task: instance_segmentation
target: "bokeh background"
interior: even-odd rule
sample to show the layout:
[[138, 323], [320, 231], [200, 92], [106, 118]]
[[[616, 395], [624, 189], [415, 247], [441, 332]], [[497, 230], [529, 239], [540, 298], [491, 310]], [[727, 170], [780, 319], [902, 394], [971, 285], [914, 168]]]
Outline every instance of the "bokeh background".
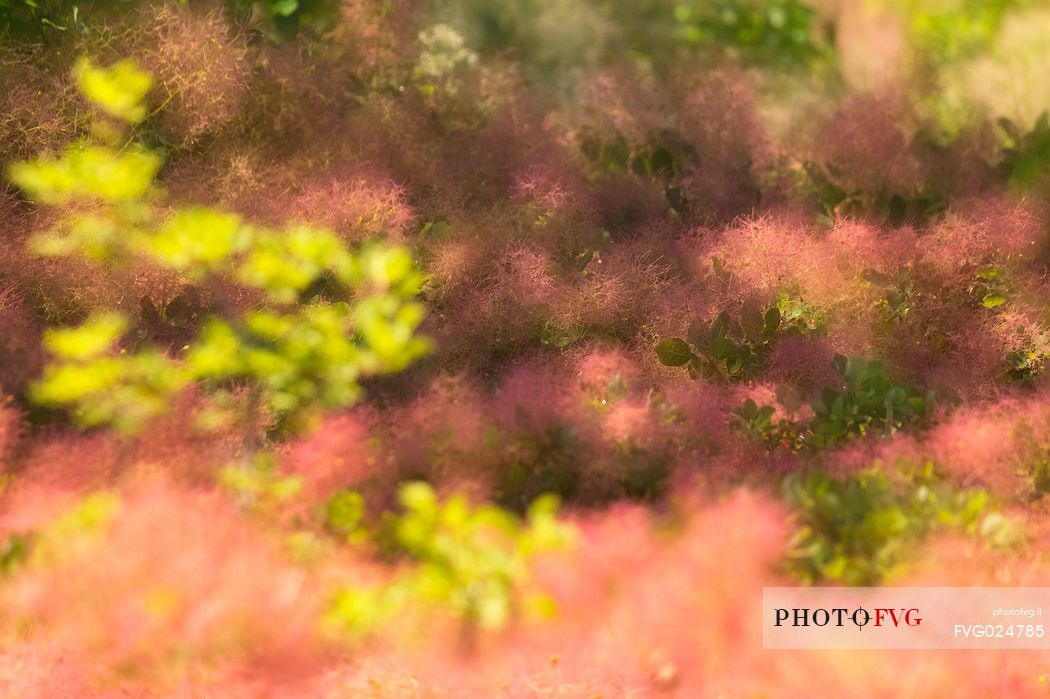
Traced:
[[1050, 4], [1041, 0], [225, 0], [0, 0], [0, 695], [12, 697], [1035, 697], [1050, 694], [1050, 653], [1033, 652], [762, 651], [760, 618], [762, 585], [1049, 585], [1050, 362]]

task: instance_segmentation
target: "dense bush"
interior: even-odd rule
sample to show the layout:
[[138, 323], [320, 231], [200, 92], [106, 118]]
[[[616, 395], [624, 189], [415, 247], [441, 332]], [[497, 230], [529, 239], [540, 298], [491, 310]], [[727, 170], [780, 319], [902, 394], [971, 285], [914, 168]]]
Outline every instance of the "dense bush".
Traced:
[[1040, 674], [1025, 656], [859, 652], [837, 659], [761, 652], [760, 590], [787, 584], [1042, 585], [1050, 445], [1048, 261], [1047, 9], [1037, 2], [723, 0], [263, 0], [92, 2], [0, 0], [0, 636], [0, 696], [221, 696], [225, 697], [600, 696], [852, 696], [1043, 696]]
[[677, 337], [663, 341], [655, 347], [661, 363], [668, 366], [686, 366], [691, 377], [718, 378], [729, 381], [753, 378], [763, 367], [779, 335], [809, 337], [823, 334], [826, 329], [822, 311], [782, 293], [777, 303], [762, 309], [754, 304], [745, 304], [738, 321], [723, 311], [709, 324], [699, 321], [693, 323], [688, 330], [688, 342]]
[[[97, 314], [77, 328], [50, 330], [43, 341], [55, 359], [33, 390], [34, 399], [47, 405], [70, 406], [85, 425], [112, 423], [131, 429], [164, 410], [174, 394], [193, 382], [206, 382], [220, 389], [244, 381], [276, 418], [295, 417], [315, 406], [346, 406], [357, 398], [359, 376], [401, 369], [425, 351], [426, 343], [412, 334], [422, 317], [422, 307], [411, 302], [422, 282], [405, 250], [372, 245], [354, 255], [332, 232], [301, 226], [280, 234], [244, 224], [236, 215], [190, 206], [163, 218], [155, 212], [151, 194], [161, 159], [135, 143], [118, 149], [122, 133], [116, 124], [100, 121], [95, 125], [102, 144], [77, 143], [56, 159], [42, 159], [12, 166], [11, 179], [38, 202], [67, 206], [68, 216], [35, 239], [35, 247], [44, 255], [80, 254], [115, 265], [137, 257], [184, 275], [191, 283], [215, 290], [231, 282], [259, 291], [266, 304], [236, 316], [223, 294], [213, 294], [212, 307], [227, 310], [202, 322], [199, 337], [183, 346], [182, 362], [152, 348], [116, 353], [116, 345], [127, 330], [127, 319], [118, 313]], [[84, 94], [112, 120], [132, 125], [144, 120], [151, 78], [129, 63], [119, 63], [105, 70], [82, 61], [77, 67], [77, 81]], [[285, 309], [302, 300], [308, 303], [291, 312]]]
[[988, 495], [983, 491], [954, 492], [938, 479], [930, 461], [919, 468], [907, 465], [888, 475], [877, 468], [842, 479], [836, 479], [821, 471], [789, 476], [782, 484], [787, 500], [796, 510], [794, 531], [786, 563], [798, 577], [809, 582], [832, 580], [854, 585], [874, 585], [901, 564], [908, 550], [935, 530], [955, 528], [983, 535], [1000, 543], [1010, 543], [1012, 525], [995, 512], [988, 513]]
[[[812, 417], [804, 424], [785, 419], [774, 421], [775, 409], [771, 406], [759, 406], [750, 398], [733, 411], [733, 425], [750, 436], [764, 441], [769, 447], [782, 446], [792, 450], [825, 448], [855, 438], [871, 434], [890, 434], [907, 425], [927, 423], [932, 411], [935, 395], [932, 391], [924, 395], [905, 385], [895, 384], [886, 376], [880, 362], [857, 357], [848, 358], [837, 354], [832, 365], [842, 382], [842, 388], [826, 387], [811, 401]], [[797, 413], [802, 404], [797, 391], [785, 386], [777, 390], [778, 401], [789, 414]]]
[[[419, 563], [397, 579], [370, 591], [351, 587], [337, 592], [327, 622], [353, 635], [371, 633], [391, 615], [398, 614], [412, 599], [422, 599], [450, 608], [460, 619], [463, 642], [473, 645], [479, 630], [501, 628], [518, 615], [541, 612], [554, 603], [533, 589], [529, 596], [523, 595], [530, 559], [543, 552], [566, 547], [572, 541], [572, 530], [556, 520], [557, 501], [549, 497], [532, 502], [524, 526], [512, 515], [491, 505], [474, 508], [460, 495], [441, 503], [427, 484], [419, 482], [404, 485], [398, 495], [405, 512], [382, 523], [381, 543]], [[345, 519], [336, 526], [354, 528], [345, 518], [351, 497], [340, 493], [340, 515]], [[335, 524], [332, 520], [333, 510], [329, 508], [329, 525]]]

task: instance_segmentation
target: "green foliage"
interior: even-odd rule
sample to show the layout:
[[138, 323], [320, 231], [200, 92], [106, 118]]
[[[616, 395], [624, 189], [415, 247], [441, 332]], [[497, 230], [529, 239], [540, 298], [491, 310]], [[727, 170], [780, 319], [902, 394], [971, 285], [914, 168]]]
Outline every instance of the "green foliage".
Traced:
[[357, 492], [344, 490], [338, 492], [331, 496], [325, 504], [323, 516], [325, 528], [334, 535], [346, 538], [350, 538], [359, 531], [366, 515], [364, 498]]
[[908, 222], [921, 224], [940, 215], [947, 207], [946, 198], [939, 192], [923, 187], [913, 191], [893, 191], [890, 187], [883, 186], [874, 191], [866, 191], [846, 184], [846, 175], [833, 165], [821, 166], [809, 161], [802, 165], [798, 186], [802, 194], [814, 202], [818, 212], [816, 221], [827, 228], [840, 218], [852, 216], [874, 217], [896, 227]]
[[688, 167], [698, 162], [698, 157], [694, 147], [673, 131], [665, 129], [651, 135], [645, 143], [632, 145], [620, 134], [605, 137], [594, 130], [584, 127], [578, 136], [581, 151], [590, 163], [602, 174], [630, 174], [653, 182], [663, 187], [664, 195], [671, 209], [680, 215], [688, 213], [688, 205], [675, 179]]
[[[23, 41], [50, 41], [58, 35], [68, 33], [86, 34], [104, 25], [107, 18], [119, 12], [132, 9], [138, 4], [137, 0], [0, 0], [0, 35]], [[320, 32], [332, 26], [337, 18], [338, 4], [332, 0], [225, 0], [223, 4], [235, 21], [253, 28], [275, 41], [288, 41], [304, 29]]]
[[84, 31], [84, 20], [86, 16], [94, 14], [96, 10], [133, 5], [134, 0], [0, 0], [0, 37], [7, 37], [24, 41], [50, 40], [55, 33], [63, 33], [73, 31], [80, 32]]
[[25, 568], [56, 563], [93, 547], [105, 536], [109, 527], [119, 513], [121, 502], [119, 496], [112, 492], [101, 490], [88, 493], [48, 522], [38, 528], [8, 533], [0, 541], [0, 580], [17, 574]]
[[892, 382], [884, 372], [881, 362], [857, 357], [846, 358], [837, 354], [832, 363], [843, 382], [843, 389], [825, 388], [819, 397], [812, 402], [814, 416], [810, 424], [810, 443], [819, 446], [829, 445], [876, 431], [893, 432], [908, 424], [926, 421], [934, 399], [932, 391], [924, 395], [905, 385]]
[[821, 470], [789, 475], [783, 482], [784, 497], [794, 510], [794, 529], [786, 564], [793, 575], [808, 583], [831, 581], [852, 585], [871, 585], [877, 583], [903, 561], [910, 550], [932, 532], [945, 529], [981, 534], [994, 544], [1008, 545], [1017, 539], [1016, 526], [1001, 515], [989, 511], [989, 497], [984, 490], [955, 491], [937, 477], [932, 462], [927, 462], [920, 468], [904, 466], [890, 477], [876, 467], [841, 479], [833, 477]]
[[785, 67], [798, 67], [829, 59], [833, 55], [832, 29], [830, 25], [818, 27], [819, 15], [809, 6], [797, 0], [723, 0], [716, 2], [700, 2], [688, 0], [675, 5], [674, 10], [678, 40], [686, 45], [722, 47], [752, 63]]
[[434, 21], [449, 25], [465, 38], [465, 44], [485, 57], [513, 55], [527, 75], [546, 87], [559, 88], [575, 71], [592, 67], [603, 57], [608, 37], [606, 30], [607, 7], [592, 0], [565, 1], [560, 0], [433, 0], [428, 5]]
[[1004, 137], [1003, 158], [1000, 165], [1000, 169], [1003, 175], [1011, 185], [1020, 188], [1027, 188], [1039, 184], [1050, 171], [1050, 112], [1044, 111], [1029, 132], [1024, 132], [1011, 120], [1003, 118], [998, 121]]
[[153, 85], [152, 77], [139, 69], [132, 60], [122, 60], [106, 68], [97, 67], [85, 58], [80, 58], [74, 68], [74, 78], [79, 89], [91, 102], [111, 117], [132, 124], [142, 121], [147, 113], [146, 97]]
[[668, 70], [682, 61], [714, 63], [729, 57], [751, 66], [789, 70], [821, 68], [830, 65], [835, 55], [832, 23], [823, 19], [810, 5], [799, 0], [722, 0], [713, 3], [700, 0], [635, 0], [631, 1], [587, 0], [437, 0], [430, 4], [433, 20], [455, 27], [482, 56], [513, 56], [529, 77], [547, 88], [570, 88], [573, 81], [603, 66], [622, 63], [625, 58], [646, 70], [657, 66]]
[[871, 268], [862, 271], [862, 280], [876, 287], [881, 287], [883, 296], [877, 300], [876, 305], [881, 321], [888, 326], [894, 323], [904, 322], [908, 317], [913, 307], [921, 298], [920, 293], [916, 288], [915, 279], [910, 268], [904, 267], [891, 274], [886, 274]]
[[24, 564], [28, 558], [32, 543], [32, 536], [16, 533], [12, 533], [5, 536], [0, 542], [0, 579], [9, 577], [16, 573]]
[[454, 496], [443, 502], [439, 501], [429, 486], [423, 483], [413, 483], [401, 488], [400, 499], [406, 513], [397, 522], [395, 534], [398, 543], [407, 553], [422, 564], [419, 583], [425, 596], [450, 604], [467, 621], [488, 628], [504, 626], [515, 610], [515, 586], [527, 573], [527, 561], [537, 553], [562, 547], [568, 540], [568, 531], [556, 520], [557, 498], [544, 495], [533, 502], [527, 513], [525, 527], [507, 511], [488, 505], [472, 508], [463, 496]]
[[[529, 561], [538, 554], [563, 548], [573, 541], [573, 531], [557, 519], [557, 499], [550, 495], [539, 498], [529, 507], [524, 523], [511, 513], [491, 505], [473, 506], [460, 494], [441, 501], [428, 484], [417, 482], [403, 485], [398, 496], [405, 511], [388, 522], [393, 547], [413, 562], [402, 574], [389, 583], [372, 588], [350, 588], [337, 593], [327, 621], [337, 630], [354, 635], [363, 634], [416, 600], [452, 609], [468, 635], [477, 629], [497, 629], [503, 627], [528, 604], [549, 608], [550, 603], [541, 597], [527, 597]], [[359, 504], [344, 497], [336, 507], [356, 517]]]
[[1037, 345], [1032, 339], [1027, 339], [1018, 348], [1007, 351], [1004, 357], [1005, 372], [1008, 380], [1020, 383], [1031, 383], [1043, 373], [1047, 361], [1050, 357], [1050, 351], [1043, 346]]
[[888, 4], [901, 10], [906, 20], [910, 40], [915, 49], [931, 63], [938, 66], [971, 57], [990, 44], [998, 31], [1004, 17], [1008, 11], [1023, 4], [1024, 0], [936, 0], [932, 2], [913, 0], [887, 0]]
[[1041, 497], [1050, 491], [1050, 457], [1044, 457], [1036, 461], [1030, 468], [1029, 476], [1031, 483], [1031, 488], [1035, 497]]
[[827, 334], [829, 319], [828, 309], [807, 302], [800, 297], [782, 291], [777, 294], [776, 307], [780, 314], [780, 334], [785, 336], [806, 337], [818, 337]]
[[1003, 305], [1008, 299], [1009, 286], [1004, 269], [995, 265], [987, 265], [978, 269], [975, 273], [973, 281], [967, 290], [971, 297], [985, 308], [991, 309]]
[[710, 323], [695, 321], [687, 333], [688, 340], [670, 338], [657, 344], [655, 350], [661, 363], [667, 366], [685, 366], [691, 377], [713, 378], [730, 382], [751, 379], [761, 369], [779, 336], [792, 335], [807, 337], [826, 332], [826, 314], [823, 310], [782, 293], [776, 302], [763, 309], [752, 303], [745, 304], [738, 320], [733, 318], [726, 312], [722, 312]]
[[370, 586], [360, 585], [342, 587], [333, 594], [323, 621], [325, 629], [332, 635], [357, 639], [365, 638], [383, 624], [396, 617], [414, 600], [413, 590], [409, 584], [401, 578], [389, 583], [381, 583]]
[[302, 487], [302, 478], [298, 476], [283, 476], [276, 469], [275, 460], [271, 454], [263, 453], [258, 455], [247, 465], [231, 464], [224, 467], [219, 471], [218, 478], [219, 483], [235, 495], [240, 505], [246, 509], [262, 513], [272, 512], [298, 495]]
[[543, 346], [561, 349], [571, 346], [583, 340], [588, 336], [589, 328], [585, 325], [580, 323], [564, 324], [553, 318], [548, 318], [544, 323], [539, 334], [539, 341]]
[[283, 42], [293, 40], [300, 32], [309, 31], [315, 33], [320, 33], [333, 26], [338, 17], [338, 3], [333, 0], [225, 0], [225, 4], [232, 15], [243, 24], [253, 28], [275, 42]]
[[[131, 430], [164, 409], [172, 395], [192, 382], [223, 391], [231, 385], [248, 385], [274, 415], [292, 425], [315, 408], [347, 405], [358, 398], [361, 377], [400, 370], [427, 351], [428, 343], [414, 334], [424, 314], [415, 299], [423, 282], [408, 251], [373, 242], [353, 252], [331, 231], [301, 226], [278, 232], [246, 224], [234, 215], [201, 207], [188, 207], [163, 216], [153, 205], [153, 180], [162, 159], [136, 145], [118, 149], [119, 133], [102, 131], [103, 144], [77, 143], [62, 156], [13, 165], [10, 178], [35, 200], [65, 207], [57, 226], [33, 240], [36, 251], [50, 255], [81, 254], [103, 262], [135, 260], [174, 270], [213, 294], [225, 284], [237, 284], [260, 291], [267, 304], [240, 314], [222, 297], [214, 305], [226, 311], [206, 320], [198, 337], [183, 348], [183, 357], [171, 357], [147, 347], [131, 353], [116, 348], [128, 321], [112, 312], [91, 319], [78, 329], [49, 332], [47, 346], [55, 358], [33, 390], [34, 399], [46, 405], [70, 408], [84, 425], [111, 423]], [[141, 119], [150, 78], [125, 62], [103, 69], [81, 61], [77, 69], [81, 85], [107, 115], [131, 123]]]
[[1024, 419], [1016, 424], [1008, 437], [1017, 454], [1017, 474], [1023, 482], [1021, 494], [1031, 500], [1038, 500], [1050, 492], [1050, 442], [1045, 431], [1037, 420]]
[[656, 180], [669, 180], [678, 174], [689, 164], [696, 161], [697, 155], [694, 148], [673, 131], [663, 130], [652, 135], [647, 142], [631, 146], [621, 134], [605, 138], [594, 130], [584, 127], [578, 136], [581, 150], [585, 157], [605, 172], [619, 174], [630, 172], [644, 178]]
[[416, 65], [416, 75], [423, 83], [424, 92], [431, 91], [439, 87], [450, 89], [456, 72], [478, 65], [478, 55], [467, 46], [461, 34], [447, 24], [439, 23], [420, 32], [418, 36], [423, 48]]
[[753, 399], [747, 398], [742, 405], [732, 411], [731, 427], [740, 431], [752, 440], [764, 443], [767, 449], [783, 448], [793, 451], [798, 451], [804, 446], [806, 434], [803, 428], [797, 423], [789, 419], [774, 420], [775, 408], [771, 406], [759, 406]]
[[575, 426], [559, 423], [539, 428], [519, 408], [518, 417], [522, 429], [509, 435], [492, 432], [488, 435], [490, 441], [507, 458], [498, 470], [500, 477], [496, 491], [498, 501], [504, 505], [519, 510], [542, 493], [552, 492], [568, 498], [579, 496], [581, 488], [581, 465], [588, 457], [585, 446], [581, 441], [579, 431]]
[[[136, 146], [119, 152], [106, 147], [80, 143], [73, 146], [61, 157], [56, 159], [40, 159], [11, 166], [10, 178], [36, 201], [49, 204], [63, 204], [76, 201], [83, 202], [99, 201], [117, 203], [134, 202], [146, 195], [162, 162], [158, 155]], [[98, 226], [99, 220], [93, 218], [89, 226]]]
[[105, 535], [120, 512], [121, 498], [113, 492], [101, 490], [88, 493], [72, 507], [32, 534], [29, 540], [31, 544], [26, 561], [28, 565], [60, 561], [83, 550], [93, 548]]
[[[171, 397], [188, 384], [189, 377], [172, 365], [163, 354], [148, 349], [128, 356], [109, 345], [103, 353], [87, 358], [59, 357], [45, 368], [43, 377], [30, 390], [30, 398], [43, 405], [68, 406], [79, 423], [85, 426], [108, 424], [123, 430], [133, 429], [166, 410]], [[99, 337], [99, 317], [93, 317], [75, 330], [56, 332], [73, 334], [94, 339]], [[44, 339], [49, 346], [57, 336], [52, 330]]]
[[[731, 425], [770, 448], [779, 446], [795, 451], [828, 447], [852, 439], [879, 432], [888, 434], [908, 425], [926, 423], [935, 397], [932, 391], [924, 395], [906, 385], [892, 382], [886, 375], [879, 361], [836, 355], [832, 364], [842, 381], [841, 388], [825, 387], [811, 403], [813, 415], [807, 424], [785, 419], [778, 421], [772, 420], [775, 410], [770, 406], [759, 406], [750, 399], [734, 411]], [[794, 391], [782, 386], [777, 392], [778, 401], [791, 413], [797, 412], [801, 402]]]
[[45, 332], [44, 345], [57, 360], [47, 366], [41, 379], [32, 386], [30, 394], [33, 400], [43, 405], [70, 406], [77, 421], [86, 426], [111, 424], [121, 429], [131, 429], [165, 410], [171, 397], [187, 385], [192, 377], [180, 367], [175, 366], [160, 352], [147, 349], [131, 354], [117, 348], [117, 342], [126, 328], [126, 320], [119, 313], [95, 314], [79, 327], [68, 329], [52, 329]]
[[134, 242], [140, 252], [149, 255], [159, 265], [185, 272], [198, 281], [208, 275], [225, 271], [224, 266], [230, 256], [245, 249], [251, 240], [251, 236], [237, 216], [200, 207], [191, 207], [178, 212], [151, 234], [137, 237]]
[[690, 328], [687, 342], [677, 338], [665, 341], [657, 345], [657, 353], [662, 363], [671, 366], [686, 366], [691, 377], [717, 378], [728, 381], [740, 380], [752, 377], [771, 348], [781, 325], [780, 311], [775, 307], [769, 307], [764, 313], [753, 306], [745, 307], [739, 322], [733, 319], [724, 311], [709, 324], [702, 321], [695, 322]]

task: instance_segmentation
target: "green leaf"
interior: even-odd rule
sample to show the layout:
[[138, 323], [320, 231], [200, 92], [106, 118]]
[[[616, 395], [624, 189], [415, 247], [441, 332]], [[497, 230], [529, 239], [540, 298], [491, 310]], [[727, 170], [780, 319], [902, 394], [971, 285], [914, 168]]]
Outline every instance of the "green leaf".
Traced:
[[873, 373], [881, 373], [881, 365], [876, 359], [870, 362], [860, 357], [851, 357], [847, 361], [844, 371], [842, 373], [843, 378], [849, 383], [859, 383], [864, 376], [870, 371]]
[[414, 481], [401, 487], [398, 494], [398, 499], [405, 508], [411, 511], [420, 512], [428, 512], [437, 506], [436, 494], [428, 483], [420, 481]]
[[836, 373], [842, 377], [845, 377], [848, 361], [847, 357], [841, 354], [837, 354], [833, 357], [832, 366]]
[[796, 413], [802, 406], [802, 400], [799, 391], [789, 384], [781, 384], [776, 387], [775, 392], [778, 402], [790, 413]]
[[826, 387], [821, 390], [820, 397], [813, 402], [814, 411], [818, 413], [823, 412], [830, 412], [835, 402], [840, 396], [839, 392], [830, 387]]
[[679, 338], [672, 338], [663, 341], [656, 345], [655, 350], [662, 365], [669, 366], [681, 366], [686, 364], [692, 360], [695, 356], [688, 344], [683, 340]]
[[[216, 280], [216, 291], [238, 281], [264, 293], [212, 306], [215, 314], [181, 350], [181, 360], [144, 343], [133, 352], [116, 350], [127, 323], [116, 312], [93, 317], [79, 328], [48, 330], [43, 341], [54, 357], [28, 395], [39, 404], [68, 408], [81, 425], [112, 424], [131, 431], [165, 410], [177, 393], [191, 383], [220, 394], [235, 385], [249, 387], [281, 427], [306, 424], [307, 414], [321, 408], [349, 405], [361, 395], [360, 378], [402, 369], [430, 349], [427, 340], [415, 334], [425, 310], [415, 299], [424, 281], [408, 249], [377, 242], [353, 250], [335, 232], [296, 225], [280, 232], [243, 225], [237, 216], [201, 207], [180, 207], [169, 215], [151, 194], [162, 159], [103, 120], [92, 132], [99, 140], [77, 142], [58, 157], [45, 157], [11, 166], [10, 177], [32, 199], [59, 207], [56, 226], [32, 240], [34, 249], [51, 254], [77, 253], [137, 269], [143, 263], [160, 263], [197, 282]], [[145, 117], [144, 99], [153, 81], [127, 61], [99, 69], [86, 60], [78, 62], [75, 75], [82, 90], [109, 115], [133, 123]], [[197, 327], [187, 307], [183, 325]], [[173, 300], [168, 308], [174, 312], [180, 305]]]
[[100, 199], [106, 202], [131, 201], [141, 198], [149, 191], [153, 179], [162, 164], [159, 157], [139, 146], [133, 145], [119, 152], [108, 148], [75, 144], [59, 159], [42, 158], [12, 165], [9, 170], [11, 179], [33, 199], [50, 204], [62, 204], [74, 199]]
[[996, 122], [1000, 129], [1015, 143], [1020, 142], [1023, 137], [1021, 131], [1013, 121], [1005, 117], [1000, 117]]
[[724, 311], [714, 319], [711, 325], [710, 334], [710, 340], [713, 341], [723, 337], [727, 334], [730, 324], [730, 317], [728, 313]]
[[997, 307], [1003, 304], [1008, 300], [1003, 294], [993, 292], [985, 295], [982, 300], [982, 304], [984, 307], [989, 309]]
[[107, 68], [96, 67], [89, 59], [80, 59], [73, 70], [79, 88], [84, 95], [109, 115], [130, 123], [139, 123], [147, 115], [147, 109], [144, 101], [153, 84], [152, 76], [140, 70], [135, 62], [130, 60], [120, 61]]
[[994, 265], [989, 265], [979, 269], [976, 274], [977, 277], [982, 280], [991, 281], [997, 280], [1003, 277], [1004, 273], [1002, 268]]
[[773, 337], [781, 325], [781, 314], [777, 307], [774, 306], [767, 309], [764, 318], [764, 333], [766, 337]]
[[757, 413], [758, 407], [755, 401], [748, 397], [736, 411], [741, 417], [748, 418], [753, 418]]
[[692, 323], [687, 331], [687, 339], [693, 346], [702, 347], [707, 345], [711, 336], [711, 329], [710, 325], [701, 319], [697, 319]]
[[651, 158], [651, 169], [653, 174], [657, 174], [670, 177], [674, 172], [674, 164], [673, 157], [669, 151], [663, 147], [659, 147], [653, 151]]
[[127, 319], [119, 313], [106, 313], [93, 316], [79, 327], [66, 329], [51, 329], [45, 332], [44, 345], [53, 354], [63, 359], [84, 361], [95, 358], [112, 350], [114, 345], [127, 328]]
[[194, 276], [199, 276], [217, 267], [233, 253], [249, 243], [249, 234], [236, 215], [222, 213], [201, 207], [191, 207], [177, 213], [155, 234], [142, 239], [141, 248], [163, 265], [180, 270], [191, 270]]
[[298, 10], [300, 5], [299, 0], [274, 0], [270, 5], [272, 13], [278, 16], [284, 17], [288, 17], [295, 13]]
[[363, 520], [365, 513], [365, 505], [363, 497], [357, 492], [344, 490], [334, 494], [325, 505], [324, 518], [326, 527], [337, 534], [346, 536], [352, 533]]
[[761, 309], [755, 304], [750, 302], [745, 304], [742, 309], [740, 322], [741, 328], [745, 336], [755, 342], [761, 341], [765, 324], [764, 318]]
[[626, 171], [630, 154], [630, 149], [626, 142], [621, 135], [616, 138], [602, 149], [601, 156], [602, 163], [608, 171], [617, 172], [622, 172]]
[[711, 353], [716, 359], [723, 360], [727, 360], [735, 356], [738, 352], [738, 346], [733, 340], [727, 337], [720, 337], [711, 343]]

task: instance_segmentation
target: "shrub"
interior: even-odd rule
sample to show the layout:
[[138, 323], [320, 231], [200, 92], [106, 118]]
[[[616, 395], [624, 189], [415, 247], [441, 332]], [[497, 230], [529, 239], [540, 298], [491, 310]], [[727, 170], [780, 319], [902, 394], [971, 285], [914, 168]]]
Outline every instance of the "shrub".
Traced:
[[[413, 301], [423, 282], [406, 250], [374, 243], [351, 252], [333, 232], [299, 225], [281, 233], [252, 226], [229, 213], [189, 206], [164, 217], [156, 210], [153, 180], [162, 162], [160, 156], [134, 143], [118, 148], [123, 129], [144, 119], [151, 78], [126, 61], [104, 69], [82, 60], [75, 73], [81, 89], [108, 118], [96, 123], [97, 143], [76, 143], [61, 156], [17, 164], [11, 168], [11, 179], [37, 201], [61, 207], [60, 223], [32, 241], [39, 252], [48, 255], [82, 254], [104, 263], [121, 263], [134, 258], [171, 271], [216, 296], [211, 306], [225, 309], [206, 320], [199, 335], [174, 358], [149, 347], [130, 352], [117, 348], [128, 321], [117, 313], [97, 313], [79, 328], [48, 331], [44, 342], [55, 358], [31, 394], [42, 404], [70, 408], [83, 425], [113, 423], [130, 430], [165, 409], [172, 395], [195, 381], [221, 391], [239, 383], [251, 386], [256, 402], [290, 424], [317, 407], [346, 405], [357, 399], [361, 376], [400, 370], [427, 350], [427, 343], [413, 334], [423, 315], [422, 306]], [[228, 284], [254, 290], [263, 304], [238, 315], [221, 290]]]
[[751, 62], [787, 68], [799, 68], [832, 58], [834, 49], [830, 41], [831, 32], [829, 27], [820, 25], [820, 18], [813, 8], [797, 0], [731, 0], [712, 3], [700, 2], [687, 2], [676, 5], [674, 11], [679, 41], [686, 45], [716, 46], [743, 57]]
[[927, 462], [920, 468], [903, 465], [896, 468], [895, 480], [876, 467], [839, 480], [818, 469], [788, 476], [782, 486], [786, 500], [794, 509], [795, 530], [787, 557], [787, 565], [792, 574], [806, 582], [836, 581], [851, 585], [870, 585], [879, 582], [903, 560], [912, 547], [936, 530], [951, 529], [980, 534], [1005, 542], [1012, 539], [1001, 530], [1013, 526], [1001, 516], [989, 511], [989, 497], [984, 490], [954, 490], [939, 480], [932, 462]]
[[[459, 620], [467, 644], [479, 629], [499, 629], [524, 611], [523, 605], [543, 609], [550, 604], [526, 586], [530, 559], [543, 552], [561, 548], [572, 542], [572, 530], [556, 519], [557, 499], [552, 496], [540, 497], [529, 506], [524, 523], [511, 513], [489, 504], [473, 508], [462, 494], [441, 501], [427, 483], [415, 482], [404, 485], [398, 494], [404, 512], [387, 518], [379, 534], [380, 543], [409, 558], [414, 563], [395, 580], [371, 589], [343, 589], [335, 596], [328, 620], [332, 627], [354, 635], [371, 632], [375, 625], [413, 601], [424, 601], [450, 608]], [[352, 530], [359, 520], [360, 501], [344, 493], [331, 501], [328, 510], [329, 525], [343, 531]]]
[[[924, 395], [907, 385], [894, 383], [886, 376], [880, 361], [836, 355], [832, 366], [842, 381], [842, 388], [825, 387], [811, 403], [813, 415], [807, 423], [798, 423], [791, 420], [773, 421], [775, 410], [772, 406], [758, 406], [751, 398], [734, 410], [731, 425], [771, 448], [778, 445], [793, 450], [823, 448], [879, 431], [890, 434], [907, 425], [925, 423], [929, 418], [935, 395], [932, 390]], [[787, 386], [777, 390], [778, 401], [792, 414], [802, 406], [798, 394]]]
[[826, 319], [824, 311], [781, 293], [777, 302], [762, 309], [754, 304], [745, 304], [739, 320], [732, 318], [728, 312], [722, 312], [709, 324], [699, 320], [689, 327], [688, 340], [673, 338], [660, 342], [655, 349], [661, 363], [667, 366], [685, 366], [691, 378], [705, 377], [729, 381], [747, 380], [754, 377], [765, 364], [778, 336], [787, 334], [804, 337], [822, 334], [826, 331]]
[[917, 3], [905, 0], [894, 0], [889, 4], [898, 6], [904, 11], [911, 42], [920, 55], [934, 65], [938, 66], [972, 56], [990, 43], [995, 36], [1006, 13], [1012, 8], [1021, 4], [1020, 0], [991, 0], [987, 2]]
[[1039, 184], [1050, 170], [1050, 112], [1044, 111], [1029, 132], [1023, 132], [1011, 121], [1003, 117], [998, 123], [1003, 133], [1005, 142], [1002, 160], [1000, 166], [1001, 171], [1011, 185], [1024, 188]]
[[264, 515], [280, 511], [280, 507], [287, 504], [300, 494], [304, 480], [298, 475], [285, 476], [277, 472], [272, 455], [265, 453], [257, 454], [251, 464], [246, 467], [238, 464], [227, 465], [218, 472], [218, 482], [233, 494], [241, 507]]
[[82, 10], [92, 13], [98, 3], [91, 0], [84, 2], [76, 0], [4, 0], [0, 5], [0, 35], [28, 41], [47, 40], [55, 33], [82, 29]]
[[806, 439], [809, 435], [804, 427], [789, 419], [774, 420], [775, 408], [767, 405], [759, 406], [753, 399], [747, 398], [742, 405], [732, 411], [731, 427], [738, 430], [752, 440], [764, 443], [767, 449], [771, 450], [778, 447], [797, 452], [807, 444]]
[[974, 273], [974, 280], [966, 290], [972, 298], [986, 308], [996, 308], [1007, 302], [1010, 286], [1005, 272], [1002, 267], [995, 265], [984, 265]]
[[1007, 378], [1011, 381], [1019, 383], [1031, 383], [1043, 373], [1046, 362], [1050, 354], [1046, 349], [1040, 346], [1034, 341], [1029, 339], [1023, 342], [1020, 347], [1007, 351], [1004, 357], [1005, 370]]
[[597, 171], [606, 175], [619, 175], [632, 174], [639, 178], [653, 182], [661, 187], [667, 204], [680, 217], [688, 217], [690, 204], [684, 196], [679, 178], [685, 170], [698, 162], [698, 155], [694, 146], [686, 141], [681, 135], [666, 129], [650, 136], [647, 142], [637, 145], [629, 144], [623, 135], [619, 134], [604, 138], [594, 130], [584, 127], [578, 137], [582, 154]]
[[804, 162], [801, 168], [803, 175], [800, 179], [799, 190], [806, 198], [815, 202], [818, 211], [817, 222], [826, 227], [832, 226], [839, 218], [853, 216], [868, 216], [897, 227], [908, 222], [923, 224], [943, 213], [947, 207], [946, 195], [926, 186], [919, 186], [911, 190], [901, 190], [886, 182], [870, 190], [853, 187], [846, 183], [845, 173], [833, 165], [821, 166], [811, 162]]
[[906, 385], [893, 383], [884, 372], [881, 362], [857, 357], [848, 358], [838, 355], [832, 363], [843, 382], [843, 389], [825, 388], [818, 399], [812, 402], [814, 416], [809, 427], [812, 434], [810, 442], [818, 446], [832, 444], [880, 430], [886, 433], [891, 433], [909, 424], [927, 421], [935, 394], [931, 391], [924, 395]]

